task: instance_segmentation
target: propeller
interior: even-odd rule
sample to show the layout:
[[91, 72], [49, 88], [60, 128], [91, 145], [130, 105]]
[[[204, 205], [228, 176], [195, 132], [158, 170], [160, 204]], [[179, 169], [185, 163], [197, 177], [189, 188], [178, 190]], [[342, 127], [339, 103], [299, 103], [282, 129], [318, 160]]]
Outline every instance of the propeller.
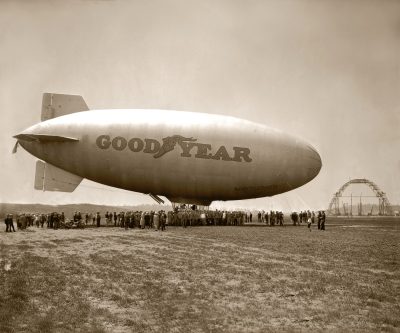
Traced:
[[17, 140], [13, 148], [12, 152], [14, 155], [17, 151], [19, 145], [19, 141]]

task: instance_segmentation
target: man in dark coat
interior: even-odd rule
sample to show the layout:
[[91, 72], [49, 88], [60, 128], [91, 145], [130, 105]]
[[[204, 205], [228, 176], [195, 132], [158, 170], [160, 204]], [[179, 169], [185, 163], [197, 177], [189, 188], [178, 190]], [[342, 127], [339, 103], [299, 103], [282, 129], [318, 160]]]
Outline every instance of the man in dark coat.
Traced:
[[321, 211], [319, 211], [317, 217], [317, 225], [319, 231], [321, 229], [321, 225], [322, 215]]
[[97, 212], [96, 217], [97, 227], [101, 227], [100, 226], [101, 217], [99, 212]]
[[324, 211], [322, 211], [321, 227], [321, 230], [325, 230], [325, 226], [326, 216]]
[[12, 214], [8, 214], [5, 219], [6, 228], [6, 232], [11, 232], [11, 231], [15, 232], [15, 229], [13, 223], [13, 216]]

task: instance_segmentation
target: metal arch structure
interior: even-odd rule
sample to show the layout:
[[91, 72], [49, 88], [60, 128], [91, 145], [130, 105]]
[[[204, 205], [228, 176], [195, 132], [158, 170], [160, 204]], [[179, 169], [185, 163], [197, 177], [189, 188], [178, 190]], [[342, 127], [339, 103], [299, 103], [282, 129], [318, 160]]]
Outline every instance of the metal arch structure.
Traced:
[[349, 185], [354, 184], [365, 184], [369, 186], [372, 190], [379, 201], [379, 215], [393, 215], [393, 210], [391, 205], [387, 197], [385, 192], [384, 192], [373, 182], [369, 180], [364, 178], [365, 179], [353, 179], [349, 181], [342, 185], [339, 189], [334, 195], [330, 202], [329, 206], [328, 211], [330, 215], [340, 215], [339, 197], [340, 199], [344, 191]]

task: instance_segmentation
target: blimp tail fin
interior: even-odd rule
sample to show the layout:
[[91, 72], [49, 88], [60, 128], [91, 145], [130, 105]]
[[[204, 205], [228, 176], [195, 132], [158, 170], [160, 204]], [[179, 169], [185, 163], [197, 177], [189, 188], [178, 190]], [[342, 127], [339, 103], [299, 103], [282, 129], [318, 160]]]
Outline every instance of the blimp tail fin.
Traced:
[[84, 100], [82, 96], [76, 95], [57, 94], [51, 93], [43, 93], [42, 106], [41, 121], [43, 121], [72, 113], [84, 111], [88, 111], [89, 109]]
[[51, 142], [74, 142], [79, 141], [79, 139], [71, 137], [61, 136], [56, 135], [38, 134], [26, 134], [22, 133], [14, 136], [13, 137], [19, 140], [28, 141], [38, 141], [42, 143]]
[[34, 188], [38, 190], [48, 191], [73, 192], [78, 185], [79, 185], [83, 178], [71, 173], [56, 167], [51, 164], [40, 161], [37, 161], [36, 165], [36, 169], [35, 180]]

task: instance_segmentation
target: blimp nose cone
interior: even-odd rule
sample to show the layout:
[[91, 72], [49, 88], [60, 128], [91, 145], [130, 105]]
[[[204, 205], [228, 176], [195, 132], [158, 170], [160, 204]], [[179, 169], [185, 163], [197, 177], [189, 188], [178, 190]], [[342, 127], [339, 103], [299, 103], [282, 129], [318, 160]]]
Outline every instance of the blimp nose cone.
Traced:
[[13, 138], [24, 141], [34, 141], [34, 137], [31, 135], [33, 135], [40, 132], [40, 123], [35, 125], [34, 125], [27, 128], [21, 132], [13, 136]]
[[308, 174], [309, 180], [310, 180], [316, 177], [320, 171], [322, 167], [322, 161], [320, 156], [316, 150], [311, 146], [307, 144], [306, 152], [307, 150], [307, 162]]

